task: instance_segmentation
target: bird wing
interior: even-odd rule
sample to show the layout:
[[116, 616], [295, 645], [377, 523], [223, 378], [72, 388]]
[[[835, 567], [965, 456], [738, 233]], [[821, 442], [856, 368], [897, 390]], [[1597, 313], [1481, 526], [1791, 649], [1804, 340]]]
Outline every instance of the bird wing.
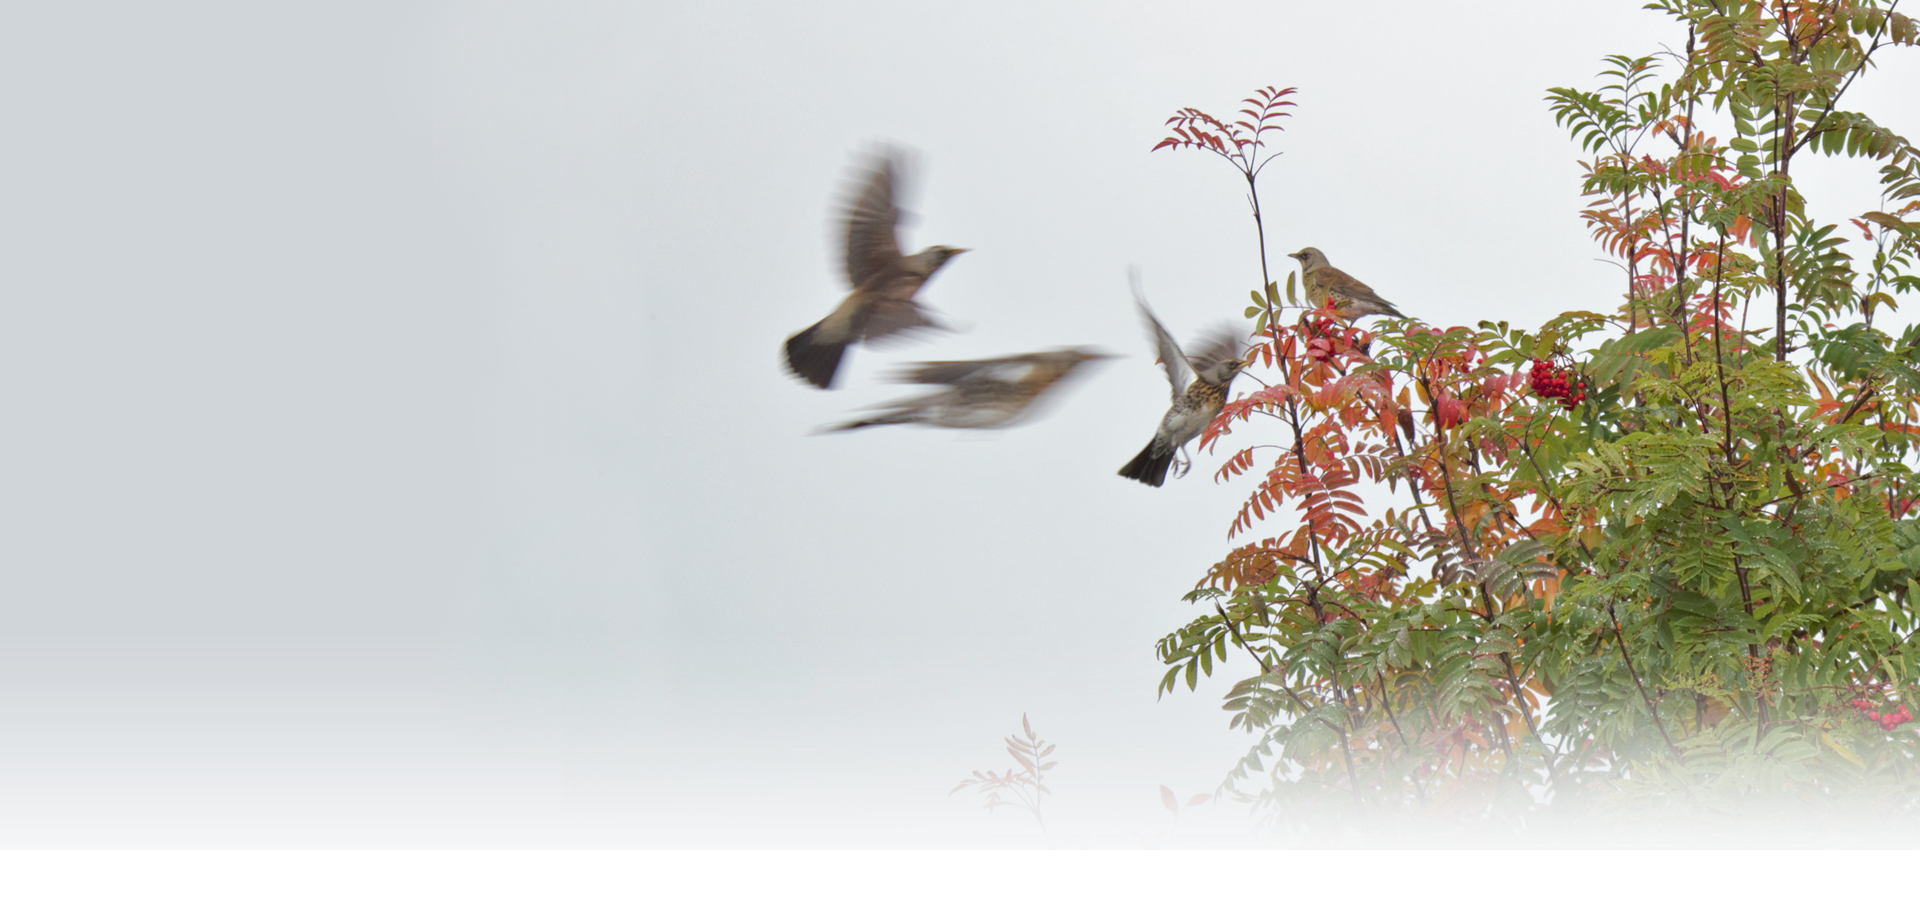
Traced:
[[1177, 400], [1185, 391], [1192, 378], [1192, 368], [1177, 343], [1155, 316], [1148, 305], [1140, 288], [1137, 276], [1133, 280], [1133, 292], [1136, 305], [1146, 323], [1150, 337], [1154, 342], [1159, 360], [1164, 367], [1171, 386], [1173, 398]]
[[1331, 292], [1343, 299], [1362, 302], [1392, 308], [1393, 304], [1377, 294], [1370, 286], [1333, 267], [1328, 266], [1318, 269], [1322, 284]]
[[862, 288], [889, 273], [896, 271], [902, 254], [895, 234], [900, 212], [895, 204], [896, 174], [899, 170], [896, 154], [883, 153], [848, 208], [845, 254], [845, 267], [849, 282], [856, 288]]
[[934, 318], [926, 307], [908, 299], [888, 299], [872, 303], [869, 308], [861, 313], [856, 336], [861, 340], [869, 342], [902, 336], [918, 328], [947, 329], [946, 325]]
[[1229, 325], [1223, 323], [1209, 330], [1196, 344], [1197, 348], [1188, 358], [1191, 368], [1201, 380], [1216, 384], [1220, 383], [1217, 379], [1223, 377], [1231, 362], [1242, 358], [1244, 351], [1241, 334]]
[[987, 359], [925, 362], [905, 366], [896, 373], [895, 380], [909, 383], [959, 385], [969, 383], [1011, 383], [1020, 381], [1033, 372], [1043, 354], [1021, 354]]

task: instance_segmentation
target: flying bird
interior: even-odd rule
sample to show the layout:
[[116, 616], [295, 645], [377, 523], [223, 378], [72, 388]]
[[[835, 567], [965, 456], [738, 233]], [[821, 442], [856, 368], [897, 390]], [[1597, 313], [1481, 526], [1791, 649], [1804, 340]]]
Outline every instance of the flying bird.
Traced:
[[1308, 247], [1289, 255], [1301, 263], [1308, 309], [1319, 309], [1331, 298], [1340, 314], [1349, 321], [1376, 314], [1405, 317], [1393, 304], [1380, 296], [1369, 286], [1331, 265], [1319, 249]]
[[[1136, 286], [1135, 302], [1145, 321], [1171, 385], [1172, 403], [1149, 444], [1117, 474], [1156, 487], [1161, 486], [1177, 454], [1183, 454], [1185, 444], [1203, 432], [1223, 407], [1231, 381], [1248, 363], [1242, 356], [1241, 337], [1230, 329], [1221, 329], [1202, 340], [1193, 354], [1184, 353], [1151, 311]], [[1189, 461], [1181, 467], [1181, 475], [1191, 466]]]
[[912, 255], [903, 255], [895, 234], [900, 215], [896, 203], [897, 176], [902, 170], [897, 153], [883, 152], [871, 166], [866, 178], [847, 209], [844, 269], [853, 290], [827, 317], [789, 338], [785, 344], [786, 365], [793, 373], [819, 388], [831, 388], [846, 347], [857, 341], [876, 341], [899, 336], [918, 328], [944, 329], [914, 298], [930, 277], [965, 248], [932, 246]]
[[894, 375], [896, 381], [941, 386], [937, 392], [883, 406], [883, 413], [831, 427], [828, 431], [839, 432], [872, 426], [914, 423], [939, 427], [973, 429], [999, 428], [1011, 425], [1029, 414], [1044, 393], [1073, 373], [1083, 363], [1112, 357], [1084, 347], [975, 360], [926, 362], [906, 366]]

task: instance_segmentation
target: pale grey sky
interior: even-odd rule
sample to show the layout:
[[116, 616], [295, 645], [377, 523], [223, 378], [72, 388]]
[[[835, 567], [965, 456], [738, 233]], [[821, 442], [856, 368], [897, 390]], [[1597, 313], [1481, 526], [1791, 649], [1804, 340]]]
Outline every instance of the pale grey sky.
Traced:
[[[1113, 474], [1149, 437], [1167, 398], [1126, 293], [1130, 263], [1177, 337], [1238, 314], [1259, 270], [1237, 177], [1210, 156], [1149, 150], [1178, 106], [1225, 112], [1256, 86], [1298, 86], [1298, 109], [1262, 187], [1275, 256], [1309, 244], [1430, 323], [1518, 322], [1612, 304], [1617, 281], [1579, 224], [1576, 153], [1541, 101], [1549, 85], [1592, 85], [1604, 53], [1644, 53], [1678, 37], [1636, 2], [1072, 3], [322, 4], [299, 10], [233, 3], [11, 9], [0, 21], [0, 85], [12, 123], [4, 153], [0, 495], [0, 824], [8, 845], [1036, 845], [1030, 822], [946, 791], [970, 770], [1007, 767], [999, 741], [1026, 714], [1059, 748], [1050, 821], [1056, 843], [1135, 845], [1166, 830], [1156, 787], [1210, 792], [1245, 745], [1216, 706], [1242, 667], [1156, 703], [1153, 642], [1189, 617], [1180, 597], [1221, 553], [1242, 490], [1196, 474], [1154, 491]], [[970, 246], [923, 293], [964, 331], [896, 350], [852, 352], [839, 390], [823, 394], [782, 374], [779, 344], [840, 299], [834, 207], [854, 153], [887, 139], [919, 153], [908, 245]], [[1081, 344], [1117, 351], [1036, 424], [989, 436], [904, 428], [812, 437], [813, 429], [903, 392], [880, 379], [888, 365]], [[1920, 129], [1912, 55], [1858, 90], [1855, 104], [1908, 133]], [[1868, 207], [1865, 164], [1844, 165], [1804, 181], [1836, 219]], [[1244, 842], [1244, 809], [1222, 805], [1181, 821], [1186, 842]]]

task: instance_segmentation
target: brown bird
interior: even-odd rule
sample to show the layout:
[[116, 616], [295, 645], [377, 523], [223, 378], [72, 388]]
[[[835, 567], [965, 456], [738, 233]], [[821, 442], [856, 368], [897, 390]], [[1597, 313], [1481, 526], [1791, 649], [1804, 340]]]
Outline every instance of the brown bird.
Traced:
[[1112, 358], [1106, 354], [1084, 347], [975, 360], [925, 362], [904, 367], [893, 376], [896, 381], [943, 386], [938, 392], [885, 405], [884, 413], [831, 427], [828, 431], [835, 432], [880, 425], [913, 423], [950, 428], [978, 429], [1007, 427], [1028, 415], [1040, 401], [1040, 397], [1087, 361]]
[[1311, 246], [1289, 255], [1300, 262], [1308, 310], [1315, 310], [1324, 306], [1329, 298], [1333, 300], [1339, 313], [1349, 321], [1376, 314], [1405, 317], [1393, 304], [1380, 296], [1369, 286], [1331, 265], [1320, 251]]
[[921, 328], [944, 329], [913, 299], [928, 279], [963, 248], [933, 246], [912, 255], [902, 255], [897, 239], [896, 175], [901, 171], [897, 154], [883, 152], [848, 208], [844, 257], [845, 273], [854, 290], [824, 319], [789, 338], [785, 344], [786, 365], [794, 373], [819, 388], [831, 388], [846, 347], [855, 341], [878, 341]]
[[[1186, 354], [1157, 320], [1136, 287], [1136, 304], [1145, 321], [1170, 383], [1173, 402], [1148, 445], [1117, 474], [1156, 487], [1161, 486], [1177, 454], [1184, 454], [1184, 445], [1203, 432], [1223, 408], [1231, 381], [1246, 366], [1240, 336], [1230, 329], [1221, 329], [1202, 340], [1194, 354]], [[1189, 461], [1182, 466], [1180, 474], [1190, 467]]]

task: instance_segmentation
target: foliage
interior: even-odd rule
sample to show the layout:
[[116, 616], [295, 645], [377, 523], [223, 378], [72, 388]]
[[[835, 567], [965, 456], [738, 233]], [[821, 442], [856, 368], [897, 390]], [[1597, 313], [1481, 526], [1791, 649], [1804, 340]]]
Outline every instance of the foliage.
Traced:
[[1213, 799], [1212, 794], [1200, 793], [1186, 799], [1188, 804], [1182, 804], [1174, 792], [1163, 785], [1160, 789], [1160, 805], [1173, 815], [1173, 827], [1168, 827], [1162, 831], [1155, 831], [1151, 838], [1138, 831], [1127, 831], [1143, 846], [1152, 850], [1163, 850], [1173, 845], [1173, 837], [1181, 828], [1181, 816], [1187, 813], [1187, 808], [1197, 808]]
[[[1855, 806], [1890, 815], [1920, 808], [1920, 744], [1914, 725], [1865, 716], [1900, 713], [1919, 693], [1913, 637], [1920, 621], [1920, 524], [1912, 461], [1920, 405], [1920, 329], [1886, 321], [1920, 286], [1920, 155], [1907, 139], [1842, 103], [1879, 56], [1914, 45], [1920, 29], [1889, 2], [1662, 0], [1651, 5], [1685, 31], [1684, 50], [1607, 59], [1598, 90], [1552, 89], [1547, 103], [1584, 153], [1585, 224], [1623, 274], [1619, 305], [1563, 313], [1531, 332], [1493, 321], [1444, 330], [1393, 318], [1356, 332], [1326, 306], [1294, 308], [1264, 272], [1247, 314], [1263, 318], [1251, 350], [1261, 386], [1231, 402], [1202, 437], [1203, 449], [1244, 437], [1215, 477], [1254, 485], [1228, 536], [1240, 540], [1187, 597], [1209, 611], [1159, 641], [1163, 695], [1213, 672], [1237, 649], [1257, 667], [1226, 695], [1230, 723], [1255, 739], [1223, 788], [1289, 822], [1311, 806], [1340, 815], [1379, 806], [1440, 815], [1521, 819], [1539, 811], [1750, 811], [1757, 805]], [[1816, 221], [1792, 174], [1809, 157], [1851, 157], [1877, 170], [1884, 201], [1846, 225], [1874, 248], [1867, 260], [1848, 254], [1840, 225]], [[1205, 149], [1231, 160], [1245, 177], [1258, 222], [1257, 178], [1265, 108], [1232, 125], [1187, 108], [1159, 147]], [[1269, 88], [1249, 105], [1292, 96]]]
[[1058, 761], [1040, 762], [1056, 748], [1036, 736], [1024, 712], [1022, 718], [1022, 734], [1006, 738], [1007, 751], [1020, 766], [1003, 773], [974, 771], [971, 778], [962, 781], [949, 792], [950, 796], [972, 786], [984, 796], [983, 808], [990, 812], [1001, 806], [1017, 806], [1028, 812], [1040, 826], [1044, 836], [1046, 827], [1042, 809], [1042, 799], [1051, 793], [1044, 783], [1044, 774], [1056, 766]]

